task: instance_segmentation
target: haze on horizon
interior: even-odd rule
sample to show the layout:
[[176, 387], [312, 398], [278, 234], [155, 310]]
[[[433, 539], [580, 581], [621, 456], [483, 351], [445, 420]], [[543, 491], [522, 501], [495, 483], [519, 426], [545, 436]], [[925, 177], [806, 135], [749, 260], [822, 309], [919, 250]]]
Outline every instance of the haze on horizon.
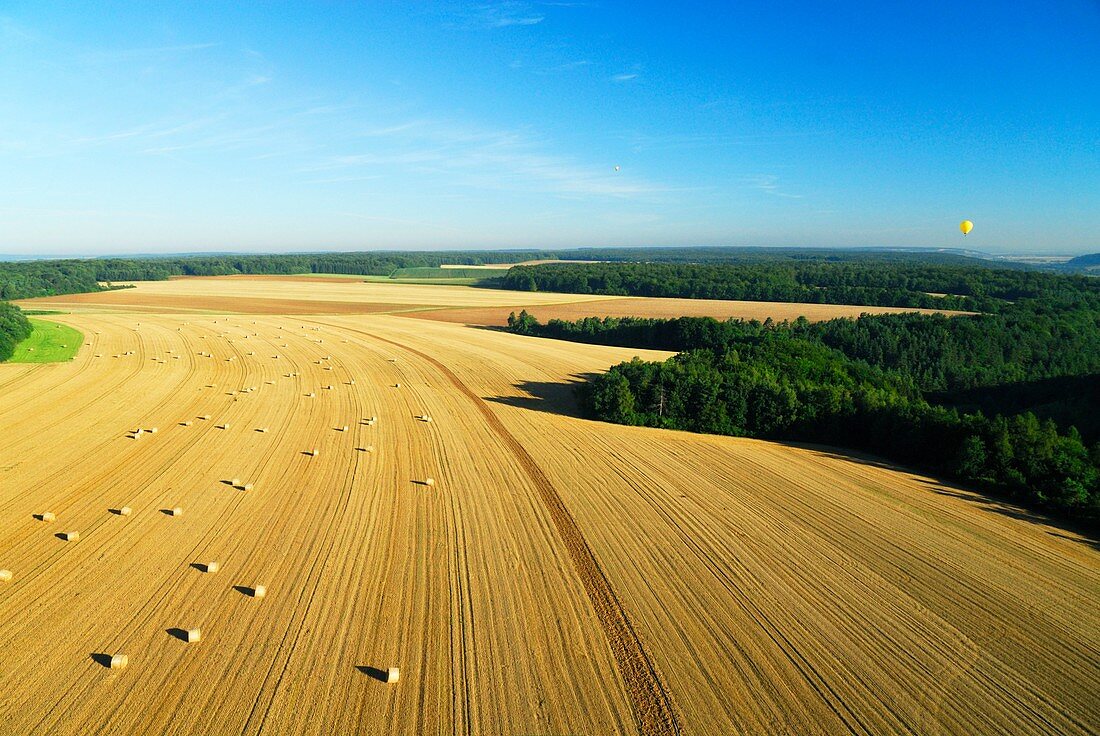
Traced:
[[[564, 2], [175, 4], [15, 2], [0, 11], [0, 253], [74, 255], [169, 252], [690, 245], [966, 247], [993, 253], [1078, 253], [1100, 251], [1100, 6], [1087, 0], [1041, 5], [935, 2], [902, 8], [893, 4], [768, 2], [686, 9], [663, 3]], [[976, 222], [964, 241], [957, 226], [964, 217]]]

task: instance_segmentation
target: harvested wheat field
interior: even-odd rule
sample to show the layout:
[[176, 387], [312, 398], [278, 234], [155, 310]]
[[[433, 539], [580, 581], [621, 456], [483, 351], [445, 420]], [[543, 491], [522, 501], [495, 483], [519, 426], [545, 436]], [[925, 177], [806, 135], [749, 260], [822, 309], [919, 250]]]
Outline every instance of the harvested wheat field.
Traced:
[[[834, 451], [594, 423], [574, 417], [568, 382], [632, 356], [665, 354], [557, 342], [392, 315], [239, 314], [238, 299], [342, 302], [348, 283], [308, 284], [308, 293], [288, 293], [280, 280], [205, 279], [161, 288], [197, 289], [229, 314], [148, 313], [140, 288], [121, 293], [133, 303], [83, 301], [79, 313], [48, 317], [82, 330], [86, 344], [69, 364], [0, 365], [0, 568], [13, 574], [0, 584], [0, 730], [11, 733], [322, 734], [350, 733], [665, 734], [1090, 734], [1100, 728], [1100, 552], [1088, 540], [958, 488]], [[389, 302], [472, 306], [482, 293], [426, 296], [421, 287], [394, 286], [379, 297]]]
[[549, 304], [528, 303], [505, 306], [458, 308], [435, 310], [428, 309], [409, 312], [406, 316], [463, 324], [486, 326], [505, 326], [510, 312], [528, 311], [543, 322], [553, 319], [576, 320], [588, 317], [644, 317], [648, 318], [701, 317], [713, 317], [720, 320], [732, 319], [792, 321], [802, 316], [813, 322], [843, 317], [857, 317], [863, 313], [879, 314], [914, 312], [954, 315], [966, 313], [956, 311], [844, 305], [665, 298], [625, 297], [614, 298], [600, 297], [585, 301]]
[[[506, 324], [509, 313], [526, 309], [545, 321], [552, 318], [573, 320], [589, 316], [625, 316], [654, 317], [707, 316], [718, 318], [793, 320], [802, 315], [813, 321], [871, 313], [932, 312], [936, 311], [873, 306], [626, 297], [541, 292], [537, 293], [457, 286], [369, 282], [351, 276], [299, 276], [248, 276], [181, 278], [151, 282], [135, 282], [132, 288], [104, 292], [29, 299], [18, 303], [30, 309], [111, 310], [132, 313], [185, 313], [322, 314], [326, 315], [392, 313], [460, 324], [499, 326]], [[961, 314], [944, 310], [944, 314]]]

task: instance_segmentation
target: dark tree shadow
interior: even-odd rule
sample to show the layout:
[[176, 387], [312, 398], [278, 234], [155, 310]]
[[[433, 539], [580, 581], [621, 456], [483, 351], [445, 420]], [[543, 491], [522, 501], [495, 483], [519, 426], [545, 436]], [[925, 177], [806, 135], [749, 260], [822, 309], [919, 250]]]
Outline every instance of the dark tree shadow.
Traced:
[[372, 678], [381, 682], [386, 682], [388, 678], [388, 674], [387, 671], [376, 667], [363, 665], [359, 665], [355, 668], [362, 673]]
[[187, 631], [183, 629], [174, 627], [165, 630], [168, 635], [177, 639], [184, 642], [187, 642]]
[[93, 661], [102, 666], [109, 669], [111, 664], [112, 655], [104, 653], [91, 653], [90, 657]]
[[576, 390], [596, 375], [595, 373], [578, 373], [570, 375], [570, 380], [563, 382], [522, 382], [514, 386], [528, 395], [524, 396], [510, 396], [482, 397], [487, 401], [538, 411], [579, 418], [584, 417]]
[[963, 486], [954, 481], [937, 475], [930, 471], [887, 461], [874, 455], [834, 447], [807, 443], [779, 442], [784, 445], [809, 450], [820, 456], [871, 466], [912, 475], [922, 476], [917, 479], [937, 495], [958, 499], [982, 510], [1029, 523], [1048, 527], [1047, 534], [1100, 549], [1100, 530], [1095, 525], [1070, 519], [1059, 519], [1020, 506], [1005, 498], [985, 491]]

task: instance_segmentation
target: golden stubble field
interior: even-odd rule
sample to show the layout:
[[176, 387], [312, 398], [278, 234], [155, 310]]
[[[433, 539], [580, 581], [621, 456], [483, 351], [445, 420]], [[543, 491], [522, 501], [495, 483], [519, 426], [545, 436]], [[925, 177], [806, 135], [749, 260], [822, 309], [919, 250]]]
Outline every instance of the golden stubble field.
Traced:
[[[629, 297], [510, 291], [460, 286], [377, 282], [351, 276], [238, 276], [183, 278], [154, 282], [137, 282], [136, 288], [26, 300], [25, 307], [82, 311], [87, 309], [158, 313], [219, 313], [224, 312], [266, 314], [355, 314], [392, 313], [463, 324], [504, 326], [510, 311], [528, 310], [544, 321], [553, 318], [572, 320], [589, 316], [628, 316], [651, 317], [707, 316], [718, 318], [793, 320], [802, 315], [813, 321], [871, 313], [934, 312], [929, 310], [843, 305]], [[944, 310], [943, 314], [960, 314]]]
[[[0, 566], [14, 573], [0, 588], [0, 733], [443, 733], [514, 734], [611, 733], [771, 734], [1096, 733], [1100, 726], [1100, 554], [1089, 541], [958, 488], [827, 450], [598, 424], [573, 417], [567, 382], [642, 352], [533, 339], [447, 323], [378, 314], [311, 316], [229, 314], [238, 284], [229, 279], [201, 282], [223, 314], [167, 314], [85, 304], [79, 313], [48, 317], [82, 329], [88, 343], [70, 364], [0, 367]], [[242, 298], [278, 300], [284, 284], [274, 281]], [[387, 667], [400, 667], [400, 682], [388, 685], [377, 677]], [[104, 656], [127, 654], [129, 667], [112, 671]], [[201, 641], [187, 644], [178, 634], [201, 628]]]

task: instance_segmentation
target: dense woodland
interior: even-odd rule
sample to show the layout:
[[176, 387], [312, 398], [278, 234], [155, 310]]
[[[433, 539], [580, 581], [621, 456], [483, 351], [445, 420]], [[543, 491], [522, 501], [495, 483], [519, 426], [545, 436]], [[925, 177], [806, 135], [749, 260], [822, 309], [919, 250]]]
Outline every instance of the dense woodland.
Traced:
[[591, 379], [583, 391], [585, 407], [593, 417], [613, 422], [743, 436], [827, 443], [873, 452], [898, 461], [973, 482], [1036, 507], [1096, 523], [1100, 518], [1100, 327], [1100, 292], [1095, 281], [1042, 274], [1029, 293], [997, 271], [985, 270], [974, 283], [995, 301], [993, 313], [954, 317], [914, 314], [874, 315], [812, 323], [802, 319], [789, 323], [683, 318], [675, 319], [589, 318], [573, 322], [553, 320], [544, 325], [525, 312], [509, 318], [509, 328], [516, 333], [585, 342], [678, 351], [678, 355], [665, 362], [631, 361]]
[[15, 346], [24, 339], [30, 336], [32, 329], [31, 324], [21, 310], [12, 305], [0, 302], [0, 362], [7, 360], [12, 356]]
[[61, 294], [93, 292], [105, 288], [101, 283], [144, 280], [162, 280], [175, 276], [210, 276], [248, 274], [342, 273], [364, 275], [388, 275], [400, 268], [435, 267], [444, 264], [466, 264], [477, 265], [554, 257], [551, 253], [536, 251], [491, 252], [486, 251], [456, 252], [396, 252], [234, 256], [196, 256], [0, 262], [0, 299], [18, 299]]
[[1050, 295], [1076, 298], [1083, 294], [1100, 295], [1100, 281], [1084, 276], [1071, 277], [1029, 270], [907, 260], [862, 259], [853, 261], [809, 260], [772, 261], [744, 264], [608, 263], [549, 264], [512, 267], [504, 278], [503, 287], [513, 289], [608, 295], [872, 305], [991, 312], [1000, 311], [1010, 302]]
[[[269, 255], [227, 255], [46, 260], [0, 262], [0, 300], [97, 291], [110, 282], [165, 279], [175, 276], [204, 276], [256, 274], [333, 273], [387, 276], [400, 269], [433, 268], [443, 265], [479, 265], [543, 259], [622, 261], [625, 267], [637, 266], [633, 261], [642, 260], [671, 264], [704, 263], [773, 266], [788, 264], [873, 262], [885, 266], [930, 264], [981, 267], [987, 262], [944, 253], [840, 250], [735, 248], [661, 248], [657, 249], [577, 249], [553, 252], [529, 250], [500, 251], [378, 252]], [[486, 280], [486, 286], [503, 285], [504, 277]], [[527, 281], [518, 288], [538, 288]]]

